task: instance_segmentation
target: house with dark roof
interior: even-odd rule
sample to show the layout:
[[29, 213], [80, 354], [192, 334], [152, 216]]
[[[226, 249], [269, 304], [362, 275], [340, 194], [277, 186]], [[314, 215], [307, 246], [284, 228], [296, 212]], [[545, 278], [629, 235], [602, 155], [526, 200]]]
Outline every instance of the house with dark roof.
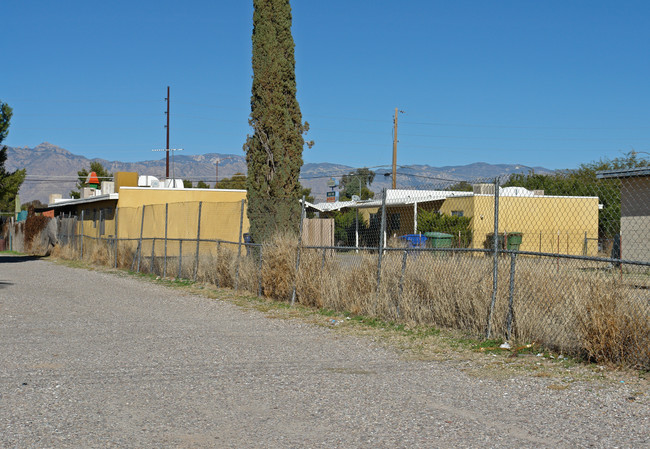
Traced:
[[625, 260], [650, 261], [650, 166], [640, 168], [618, 169], [602, 171], [597, 174], [598, 179], [620, 179], [621, 205], [620, 242], [621, 253], [620, 258]]

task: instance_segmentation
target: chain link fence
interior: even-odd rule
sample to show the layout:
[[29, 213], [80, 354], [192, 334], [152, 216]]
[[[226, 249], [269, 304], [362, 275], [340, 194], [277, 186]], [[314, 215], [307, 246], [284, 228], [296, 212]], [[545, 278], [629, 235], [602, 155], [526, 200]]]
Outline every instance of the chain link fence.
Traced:
[[505, 179], [482, 179], [442, 182], [412, 190], [387, 190], [371, 200], [303, 205], [298, 238], [287, 231], [264, 243], [250, 241], [244, 203], [185, 203], [118, 209], [112, 237], [93, 237], [83, 230], [96, 225], [87, 217], [59, 217], [60, 240], [76, 254], [89, 258], [91, 250], [101, 254], [107, 264], [162, 276], [198, 280], [275, 299], [421, 325], [459, 329], [484, 338], [536, 344], [571, 355], [649, 369], [650, 356], [650, 184], [612, 175], [568, 194], [510, 185]]

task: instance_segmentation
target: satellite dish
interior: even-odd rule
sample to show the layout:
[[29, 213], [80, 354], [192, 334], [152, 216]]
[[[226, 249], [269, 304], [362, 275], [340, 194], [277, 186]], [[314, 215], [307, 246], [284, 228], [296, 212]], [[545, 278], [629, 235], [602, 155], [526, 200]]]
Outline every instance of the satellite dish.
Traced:
[[360, 196], [356, 195], [352, 195], [351, 197], [352, 201], [355, 201], [356, 202], [360, 201]]

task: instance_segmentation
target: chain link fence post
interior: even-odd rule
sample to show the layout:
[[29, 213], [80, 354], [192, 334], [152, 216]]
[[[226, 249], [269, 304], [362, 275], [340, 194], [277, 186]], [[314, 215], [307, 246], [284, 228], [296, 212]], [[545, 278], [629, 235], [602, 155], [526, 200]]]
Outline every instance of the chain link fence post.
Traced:
[[[220, 250], [221, 240], [218, 240], [217, 243], [216, 259], [218, 259], [214, 262], [218, 262], [218, 260], [220, 256]], [[216, 280], [216, 284], [217, 288], [220, 288], [220, 277], [217, 272], [217, 275], [215, 276]]]
[[140, 272], [140, 268], [142, 249], [142, 243], [143, 235], [144, 223], [145, 211], [146, 205], [143, 205], [142, 209], [141, 224], [141, 228], [138, 246], [137, 253], [137, 270], [135, 270], [139, 273]]
[[154, 237], [152, 241], [152, 246], [150, 264], [150, 273], [153, 274], [154, 274], [154, 268], [155, 252], [155, 248], [156, 238]]
[[489, 339], [491, 335], [491, 330], [493, 314], [496, 301], [498, 284], [498, 266], [499, 244], [498, 232], [499, 214], [499, 178], [497, 177], [494, 181], [494, 223], [493, 246], [494, 251], [493, 272], [493, 281], [492, 296], [489, 311], [486, 334], [486, 338]]
[[400, 302], [402, 295], [403, 291], [403, 287], [405, 272], [407, 264], [408, 251], [405, 250], [402, 258], [401, 273], [399, 281], [398, 293], [397, 297], [396, 308], [397, 318], [401, 317], [400, 316]]
[[179, 240], [179, 250], [178, 267], [178, 271], [177, 278], [180, 279], [182, 278], [182, 253], [183, 249], [182, 248], [183, 240], [181, 237]]
[[84, 232], [84, 209], [82, 209], [81, 214], [81, 226], [80, 245], [80, 259], [83, 260], [83, 246], [84, 240], [83, 242]]
[[382, 260], [383, 250], [386, 243], [385, 240], [386, 216], [386, 203], [387, 189], [384, 188], [382, 191], [382, 198], [381, 217], [380, 232], [378, 250], [377, 278], [377, 284], [376, 288], [377, 294], [380, 290], [381, 278], [381, 274]]
[[115, 225], [114, 233], [115, 237], [114, 242], [114, 268], [117, 268], [118, 264], [118, 222], [119, 210], [116, 206], [115, 213], [115, 220], [114, 227]]
[[162, 278], [166, 277], [167, 269], [167, 256], [168, 234], [168, 203], [166, 203], [165, 206], [165, 224], [164, 247], [164, 252], [163, 269]]
[[510, 275], [509, 294], [508, 313], [506, 325], [507, 331], [507, 341], [511, 341], [512, 335], [512, 328], [514, 316], [514, 299], [515, 277], [515, 273], [516, 253], [511, 253]]
[[239, 233], [238, 246], [238, 250], [236, 266], [235, 281], [235, 291], [238, 291], [239, 281], [240, 262], [241, 252], [243, 233], [243, 220], [244, 214], [245, 200], [241, 200], [240, 224]]
[[303, 227], [303, 223], [305, 212], [305, 196], [303, 195], [301, 203], [301, 210], [298, 239], [296, 261], [296, 265], [295, 274], [293, 282], [292, 294], [291, 301], [291, 306], [293, 306], [295, 302], [296, 296], [297, 281], [299, 274], [300, 260], [302, 240]]
[[193, 281], [196, 282], [197, 278], [199, 262], [200, 239], [201, 219], [202, 206], [202, 202], [199, 202], [198, 215], [197, 235], [196, 240], [196, 247], [195, 260], [193, 277]]

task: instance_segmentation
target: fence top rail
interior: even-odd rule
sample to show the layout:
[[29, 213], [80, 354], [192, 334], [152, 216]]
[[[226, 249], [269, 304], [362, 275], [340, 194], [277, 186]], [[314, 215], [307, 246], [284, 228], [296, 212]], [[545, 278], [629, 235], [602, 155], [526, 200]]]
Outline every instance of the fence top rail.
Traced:
[[539, 256], [553, 258], [557, 258], [579, 260], [621, 264], [644, 266], [650, 266], [650, 261], [641, 261], [621, 259], [597, 257], [552, 253], [536, 252], [526, 251], [504, 250], [499, 250], [499, 253], [508, 254], [513, 254]]
[[[498, 249], [498, 254], [513, 254], [561, 259], [578, 260], [627, 265], [643, 266], [650, 267], [650, 261], [645, 261], [586, 256], [544, 252], [522, 251]], [[468, 248], [451, 248], [391, 247], [384, 247], [382, 251], [400, 252], [398, 251], [419, 252], [438, 252], [493, 253], [494, 249]], [[328, 246], [302, 246], [303, 249], [325, 250], [348, 251], [379, 251], [380, 247]], [[139, 241], [139, 238], [116, 238], [111, 236], [103, 237], [97, 237], [82, 235], [77, 237], [99, 240]], [[229, 241], [217, 239], [199, 239], [198, 241], [202, 243], [222, 243], [226, 244], [239, 245], [239, 242]], [[196, 242], [197, 238], [169, 238], [166, 240], [177, 241], [187, 241]], [[262, 247], [264, 244], [241, 242], [241, 245], [247, 247]], [[162, 240], [162, 238], [156, 237], [146, 237], [141, 240]]]

